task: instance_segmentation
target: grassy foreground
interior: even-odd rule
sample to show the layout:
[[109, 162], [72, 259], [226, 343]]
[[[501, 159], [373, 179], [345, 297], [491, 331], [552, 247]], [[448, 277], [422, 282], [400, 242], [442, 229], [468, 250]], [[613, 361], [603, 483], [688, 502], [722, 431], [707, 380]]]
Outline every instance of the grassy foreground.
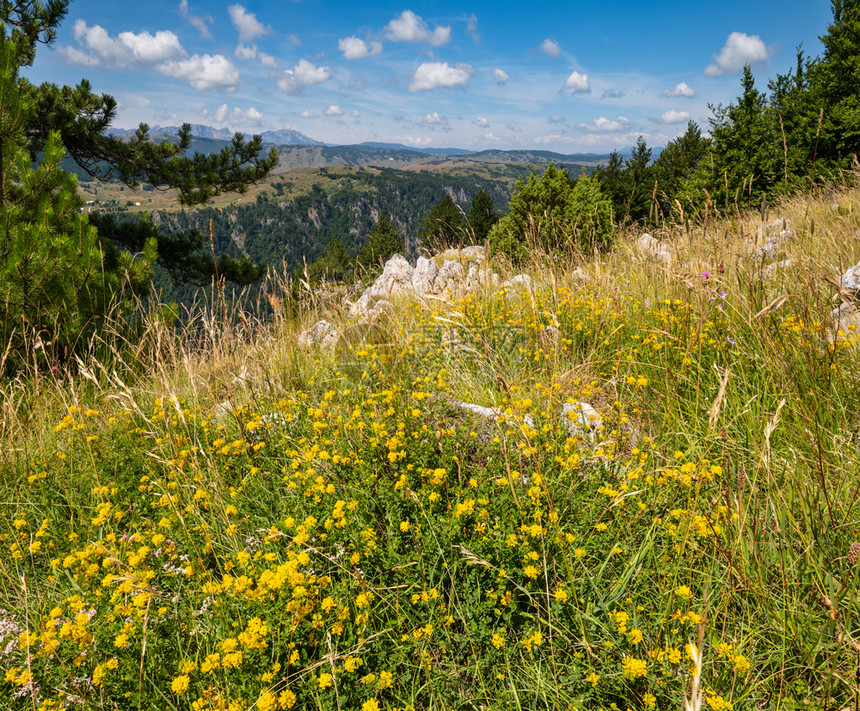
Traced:
[[[536, 281], [531, 291], [476, 294], [456, 302], [401, 303], [391, 321], [345, 339], [338, 351], [296, 351], [297, 323], [231, 329], [210, 317], [179, 338], [153, 322], [139, 346], [81, 366], [73, 377], [43, 369], [3, 387], [0, 405], [0, 707], [19, 709], [470, 709], [856, 709], [860, 703], [860, 453], [860, 369], [854, 335], [828, 338], [832, 290], [824, 281], [860, 259], [858, 193], [849, 190], [835, 199], [795, 198], [770, 215], [790, 217], [798, 237], [784, 250], [795, 266], [767, 275], [749, 255], [760, 215], [665, 231], [680, 253], [669, 268], [642, 257], [628, 236], [602, 261], [536, 257], [527, 270]], [[559, 408], [580, 400], [595, 406], [604, 425], [595, 433], [569, 431]], [[503, 410], [490, 420], [457, 408], [456, 399]]]

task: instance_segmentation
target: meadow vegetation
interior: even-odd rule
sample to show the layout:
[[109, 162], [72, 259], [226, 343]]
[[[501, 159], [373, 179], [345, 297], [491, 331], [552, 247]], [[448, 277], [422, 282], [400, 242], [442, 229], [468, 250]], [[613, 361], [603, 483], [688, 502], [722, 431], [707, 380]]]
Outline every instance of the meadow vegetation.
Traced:
[[[30, 351], [28, 372], [3, 383], [0, 404], [0, 700], [13, 709], [503, 709], [846, 709], [860, 704], [860, 551], [857, 336], [831, 332], [832, 288], [823, 280], [858, 262], [860, 192], [850, 186], [830, 194], [790, 198], [765, 214], [737, 212], [695, 223], [665, 224], [660, 235], [679, 250], [669, 266], [645, 258], [635, 247], [637, 233], [619, 234], [605, 254], [530, 249], [525, 267], [535, 287], [396, 304], [395, 317], [341, 339], [336, 349], [297, 350], [296, 334], [320, 316], [348, 326], [347, 311], [305, 300], [299, 317], [265, 322], [214, 305], [178, 333], [153, 316], [132, 344], [103, 333], [94, 352], [71, 366]], [[783, 247], [795, 266], [767, 273], [751, 254], [757, 226], [776, 216], [790, 218], [798, 237]], [[565, 403], [582, 401], [599, 411], [600, 427], [574, 429], [558, 414]], [[463, 411], [455, 400], [501, 408], [490, 420]]]

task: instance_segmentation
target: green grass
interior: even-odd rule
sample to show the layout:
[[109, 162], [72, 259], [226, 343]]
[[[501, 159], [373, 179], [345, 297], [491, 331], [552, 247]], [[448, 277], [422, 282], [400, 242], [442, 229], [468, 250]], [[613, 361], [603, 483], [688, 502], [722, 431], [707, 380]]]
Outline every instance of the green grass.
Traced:
[[[119, 345], [68, 372], [38, 358], [28, 377], [4, 383], [0, 427], [0, 694], [10, 708], [189, 709], [683, 709], [855, 709], [860, 665], [858, 416], [860, 407], [856, 338], [830, 338], [827, 314], [834, 304], [823, 276], [837, 274], [858, 260], [856, 192], [847, 190], [837, 211], [811, 196], [782, 204], [799, 235], [785, 250], [797, 266], [766, 280], [748, 256], [759, 217], [739, 215], [715, 226], [665, 229], [680, 257], [668, 268], [637, 253], [633, 235], [621, 235], [614, 253], [589, 261], [568, 254], [532, 262], [533, 290], [398, 305], [397, 317], [332, 351], [296, 351], [297, 323], [231, 325], [210, 314], [202, 328], [176, 335], [154, 320], [139, 345]], [[571, 401], [587, 401], [600, 412], [604, 427], [595, 434], [570, 434], [558, 412]], [[470, 415], [455, 400], [501, 408], [495, 419]], [[304, 326], [322, 315], [346, 324], [341, 313], [303, 315]]]

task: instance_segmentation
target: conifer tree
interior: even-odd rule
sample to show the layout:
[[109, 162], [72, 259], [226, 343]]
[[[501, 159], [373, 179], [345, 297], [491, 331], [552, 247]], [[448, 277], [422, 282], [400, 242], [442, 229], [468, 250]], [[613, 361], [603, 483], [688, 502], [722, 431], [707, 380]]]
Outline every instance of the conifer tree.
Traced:
[[499, 217], [496, 213], [494, 204], [492, 198], [483, 190], [479, 190], [473, 198], [470, 204], [470, 208], [467, 217], [467, 222], [473, 235], [475, 242], [482, 243], [486, 238], [494, 224], [498, 221]]
[[447, 192], [442, 200], [432, 208], [430, 212], [421, 221], [417, 236], [420, 243], [433, 249], [450, 247], [462, 243], [464, 238], [465, 223], [462, 212]]
[[190, 127], [184, 126], [176, 142], [153, 143], [144, 124], [128, 142], [105, 133], [116, 115], [116, 102], [111, 96], [94, 94], [86, 80], [73, 88], [45, 83], [37, 87], [18, 75], [20, 68], [32, 64], [38, 46], [52, 43], [70, 0], [4, 0], [0, 5], [0, 236], [0, 334], [4, 339], [1, 348], [14, 352], [26, 339], [36, 337], [65, 351], [86, 335], [86, 326], [95, 327], [121, 290], [144, 291], [149, 283], [151, 266], [156, 259], [176, 277], [201, 280], [215, 272], [244, 284], [260, 278], [263, 269], [247, 261], [206, 254], [200, 234], [166, 238], [152, 224], [136, 227], [100, 219], [91, 225], [81, 213], [75, 178], [62, 171], [59, 163], [68, 155], [88, 174], [98, 179], [115, 178], [130, 186], [146, 183], [161, 188], [177, 188], [182, 204], [195, 205], [225, 191], [244, 191], [249, 184], [264, 177], [277, 162], [277, 151], [260, 158], [261, 140], [236, 134], [230, 146], [215, 155], [186, 155], [190, 142]]
[[356, 258], [356, 265], [364, 269], [374, 269], [383, 265], [393, 254], [405, 251], [405, 244], [403, 235], [391, 219], [387, 212], [381, 210], [379, 214], [373, 230], [360, 250]]

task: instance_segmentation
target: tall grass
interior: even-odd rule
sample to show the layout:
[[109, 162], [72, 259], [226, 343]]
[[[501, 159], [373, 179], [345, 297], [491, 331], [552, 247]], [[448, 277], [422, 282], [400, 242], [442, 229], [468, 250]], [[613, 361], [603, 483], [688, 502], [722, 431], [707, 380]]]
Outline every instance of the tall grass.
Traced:
[[[30, 374], [3, 383], [0, 409], [0, 696], [12, 708], [323, 708], [842, 709], [860, 705], [858, 382], [856, 336], [831, 334], [832, 288], [824, 281], [860, 260], [854, 189], [830, 197], [795, 197], [770, 210], [790, 220], [797, 235], [777, 258], [792, 264], [769, 273], [752, 255], [763, 214], [741, 214], [700, 224], [664, 225], [656, 235], [679, 252], [672, 265], [654, 262], [635, 248], [636, 233], [621, 235], [610, 255], [533, 254], [531, 287], [397, 302], [394, 315], [367, 329], [350, 326], [340, 293], [316, 294], [264, 320], [263, 309], [234, 312], [218, 301], [176, 329], [153, 313], [133, 342], [110, 330], [74, 368], [53, 370], [35, 354]], [[299, 331], [322, 315], [345, 329], [338, 348], [298, 350]], [[600, 412], [600, 428], [576, 427], [559, 413], [568, 402], [587, 402]], [[470, 413], [461, 402], [496, 408], [491, 418]], [[270, 294], [289, 294], [285, 285], [271, 284]]]

